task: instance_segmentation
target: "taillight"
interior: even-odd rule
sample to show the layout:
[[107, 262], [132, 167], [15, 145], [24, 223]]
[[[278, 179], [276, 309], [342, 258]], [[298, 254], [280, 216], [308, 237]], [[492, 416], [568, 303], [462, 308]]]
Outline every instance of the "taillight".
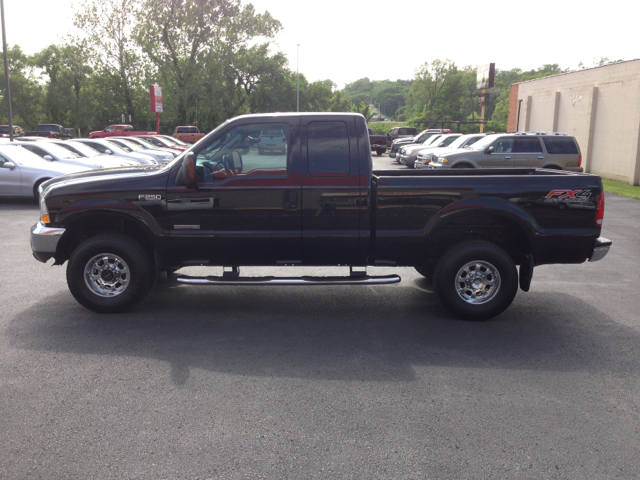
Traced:
[[580, 154], [579, 159], [579, 165], [578, 165], [580, 168], [582, 160], [582, 156]]
[[601, 227], [603, 223], [604, 211], [605, 204], [604, 195], [604, 190], [599, 196], [596, 207], [595, 218], [595, 222], [596, 226]]

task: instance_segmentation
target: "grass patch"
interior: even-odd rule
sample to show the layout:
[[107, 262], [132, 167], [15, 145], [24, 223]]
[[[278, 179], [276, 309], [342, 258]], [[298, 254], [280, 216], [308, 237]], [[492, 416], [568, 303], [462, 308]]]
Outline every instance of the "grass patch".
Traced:
[[632, 186], [627, 183], [622, 182], [603, 178], [602, 180], [605, 192], [611, 193], [631, 198], [640, 199], [640, 186]]

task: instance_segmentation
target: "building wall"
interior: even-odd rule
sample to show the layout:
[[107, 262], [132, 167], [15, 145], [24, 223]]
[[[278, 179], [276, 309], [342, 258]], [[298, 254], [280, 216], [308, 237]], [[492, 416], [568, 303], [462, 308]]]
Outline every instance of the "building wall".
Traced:
[[[633, 185], [640, 184], [640, 59], [616, 64], [528, 81], [513, 85], [511, 89], [508, 131], [515, 131], [518, 123], [518, 131], [556, 131], [565, 132], [576, 137], [581, 149], [584, 170], [604, 177], [628, 182]], [[521, 106], [518, 120], [518, 102]]]

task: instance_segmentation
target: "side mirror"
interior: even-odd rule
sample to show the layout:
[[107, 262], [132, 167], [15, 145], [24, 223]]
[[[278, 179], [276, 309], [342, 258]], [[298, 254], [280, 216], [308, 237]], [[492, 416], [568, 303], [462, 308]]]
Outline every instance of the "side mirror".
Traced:
[[43, 159], [47, 160], [48, 161], [52, 161], [54, 160], [52, 156], [50, 155], [44, 155]]
[[494, 152], [494, 150], [495, 150], [493, 146], [491, 146], [487, 148], [485, 152], [489, 154]]
[[177, 174], [176, 179], [176, 185], [183, 186], [195, 186], [196, 182], [195, 156], [193, 152], [187, 152], [184, 157], [180, 169]]
[[104, 154], [111, 155], [114, 153], [112, 151], [107, 149], [107, 150], [104, 151]]
[[7, 168], [11, 170], [15, 168], [15, 164], [11, 162], [5, 162], [1, 165], [3, 169], [4, 168]]

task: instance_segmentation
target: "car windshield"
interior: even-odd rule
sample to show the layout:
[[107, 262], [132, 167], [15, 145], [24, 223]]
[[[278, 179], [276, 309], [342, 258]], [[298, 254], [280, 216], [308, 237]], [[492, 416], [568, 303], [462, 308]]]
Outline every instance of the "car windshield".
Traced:
[[422, 144], [425, 146], [431, 145], [443, 135], [438, 134], [440, 135], [435, 135], [431, 137], [425, 142]]
[[166, 144], [161, 141], [160, 139], [151, 137], [137, 137], [136, 140], [138, 140], [142, 142], [146, 145], [148, 145], [153, 148], [158, 147], [164, 147]]
[[112, 141], [106, 141], [104, 146], [108, 148], [110, 150], [115, 154], [123, 154], [130, 153], [131, 149], [124, 148]]
[[484, 138], [478, 141], [470, 146], [470, 149], [473, 150], [479, 151], [484, 149], [492, 143], [497, 137], [493, 135], [489, 135]]
[[[460, 147], [466, 142], [468, 142], [471, 137], [472, 136], [466, 135], [464, 135], [459, 137], [448, 146], [452, 149], [462, 148]], [[469, 145], [473, 143], [472, 141]]]
[[180, 140], [175, 138], [175, 137], [166, 136], [162, 135], [160, 137], [168, 142], [178, 145], [185, 146], [189, 145], [185, 143]]
[[18, 145], [4, 145], [0, 147], [0, 154], [9, 160], [22, 166], [23, 165], [38, 164], [47, 163], [47, 161], [35, 154], [25, 149]]
[[122, 140], [110, 140], [112, 139], [106, 141], [110, 144], [118, 147], [126, 152], [132, 152], [135, 150], [140, 150], [141, 148], [140, 147], [132, 146], [123, 142]]
[[51, 154], [56, 157], [64, 159], [74, 159], [79, 158], [82, 156], [75, 152], [62, 147], [56, 144], [52, 143], [39, 142], [37, 146], [41, 146], [46, 152]]
[[153, 148], [144, 142], [139, 139], [126, 139], [128, 140], [124, 140], [129, 144], [131, 144], [131, 143], [140, 148], [144, 149], [148, 149]]
[[124, 145], [130, 148], [135, 151], [136, 150], [143, 150], [143, 147], [140, 146], [135, 143], [130, 141], [127, 139], [116, 139], [118, 140], [113, 140], [114, 142], [118, 142], [118, 144]]
[[86, 157], [95, 157], [101, 155], [101, 153], [95, 149], [85, 144], [77, 142], [72, 143], [74, 144], [67, 143], [61, 144], [56, 144], [62, 147], [72, 151], [77, 152]]

